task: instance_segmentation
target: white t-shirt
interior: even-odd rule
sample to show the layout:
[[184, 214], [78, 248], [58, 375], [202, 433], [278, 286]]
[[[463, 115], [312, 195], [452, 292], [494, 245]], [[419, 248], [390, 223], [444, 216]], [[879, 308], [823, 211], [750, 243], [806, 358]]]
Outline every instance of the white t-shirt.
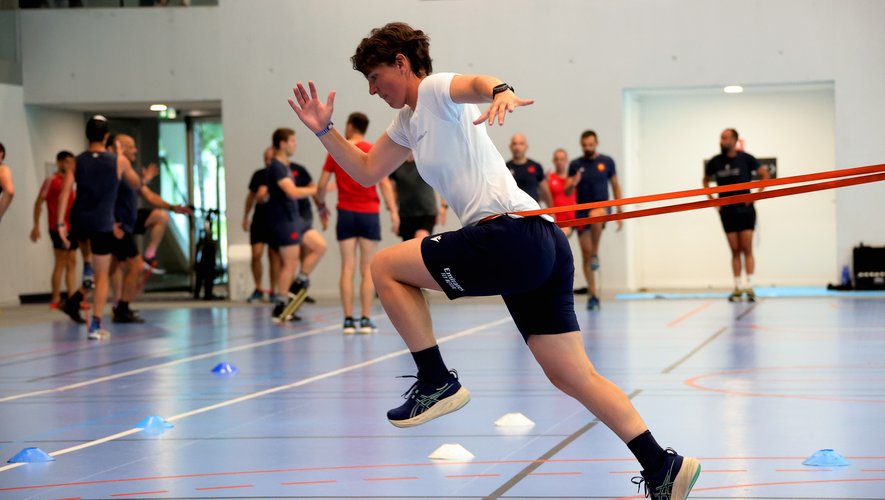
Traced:
[[487, 134], [486, 124], [473, 125], [481, 113], [476, 104], [458, 104], [453, 101], [450, 94], [450, 85], [455, 73], [437, 73], [424, 78], [419, 86], [416, 109], [405, 106], [398, 113], [386, 132], [395, 143], [411, 149], [419, 172], [425, 181], [442, 195], [464, 226], [475, 224], [487, 216], [540, 208], [537, 202], [518, 187], [504, 160]]

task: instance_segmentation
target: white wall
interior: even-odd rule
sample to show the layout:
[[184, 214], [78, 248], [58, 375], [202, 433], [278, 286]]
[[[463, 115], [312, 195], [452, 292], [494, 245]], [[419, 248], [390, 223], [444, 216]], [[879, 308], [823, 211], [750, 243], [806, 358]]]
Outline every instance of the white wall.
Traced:
[[[640, 193], [661, 193], [699, 187], [703, 171], [702, 162], [718, 153], [719, 135], [723, 129], [733, 127], [738, 130], [748, 152], [758, 157], [777, 157], [779, 178], [830, 169], [834, 164], [834, 100], [831, 85], [814, 85], [767, 89], [748, 88], [744, 94], [726, 95], [719, 88], [708, 90], [640, 93], [636, 98], [639, 110], [636, 132], [637, 160], [625, 166], [630, 173], [632, 186]], [[832, 264], [836, 258], [836, 230], [835, 191], [824, 191], [798, 196], [761, 201], [756, 204], [758, 219], [754, 244], [757, 264], [755, 282], [759, 284], [821, 285], [832, 279]], [[635, 288], [695, 288], [731, 286], [731, 258], [716, 209], [705, 210], [643, 218], [627, 223], [636, 236]], [[667, 204], [697, 200], [683, 199]]]
[[[296, 79], [316, 79], [322, 92], [337, 89], [335, 121], [342, 122], [351, 110], [365, 111], [373, 121], [368, 136], [376, 138], [394, 114], [377, 98], [368, 96], [364, 78], [350, 69], [349, 59], [357, 43], [371, 28], [397, 18], [423, 28], [431, 35], [435, 70], [492, 73], [512, 83], [521, 95], [537, 99], [537, 103], [510, 116], [504, 129], [492, 129], [492, 137], [505, 152], [509, 135], [521, 131], [530, 138], [530, 155], [548, 165], [553, 148], [564, 146], [577, 155], [579, 132], [590, 127], [600, 133], [601, 149], [625, 164], [625, 111], [623, 95], [626, 89], [709, 87], [728, 83], [769, 84], [832, 81], [835, 87], [835, 165], [842, 167], [880, 162], [885, 158], [879, 117], [885, 105], [885, 35], [877, 24], [885, 17], [885, 2], [874, 0], [753, 0], [745, 2], [686, 0], [681, 2], [581, 0], [489, 0], [481, 2], [393, 0], [382, 2], [361, 1], [221, 0], [218, 8], [87, 10], [34, 10], [21, 13], [25, 102], [37, 104], [209, 99], [221, 99], [225, 130], [228, 197], [234, 222], [252, 169], [273, 128], [287, 124], [297, 129], [301, 146], [295, 158], [317, 172], [324, 155], [319, 145], [296, 120], [284, 101]], [[856, 241], [885, 245], [885, 182], [837, 193], [836, 231], [836, 259], [829, 264], [834, 280]], [[609, 291], [630, 286], [632, 239], [627, 231], [605, 234], [605, 286]], [[333, 294], [337, 267], [334, 248], [316, 279], [317, 287]], [[232, 232], [231, 243], [246, 243], [245, 233]], [[640, 194], [638, 187], [625, 182], [625, 195]]]
[[28, 239], [33, 223], [33, 204], [47, 173], [54, 170], [56, 152], [65, 149], [77, 153], [85, 147], [83, 135], [83, 118], [80, 113], [50, 109], [36, 106], [25, 106], [22, 86], [0, 84], [0, 138], [7, 150], [6, 162], [12, 169], [16, 194], [12, 204], [0, 225], [0, 261], [2, 268], [0, 275], [0, 304], [17, 303], [19, 294], [49, 292], [49, 275], [52, 263], [52, 251], [47, 232], [46, 211], [44, 204], [41, 217], [42, 238], [35, 244]]

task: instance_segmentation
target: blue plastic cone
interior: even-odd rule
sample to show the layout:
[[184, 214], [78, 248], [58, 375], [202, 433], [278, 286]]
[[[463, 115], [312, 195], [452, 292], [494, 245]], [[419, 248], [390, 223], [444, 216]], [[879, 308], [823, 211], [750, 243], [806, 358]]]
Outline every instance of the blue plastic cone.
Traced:
[[212, 373], [219, 375], [233, 375], [237, 373], [238, 369], [233, 365], [225, 362], [217, 364], [212, 370]]
[[7, 461], [7, 463], [30, 463], [56, 461], [55, 459], [39, 448], [33, 447], [29, 447], [22, 450]]
[[821, 449], [815, 453], [803, 462], [803, 465], [814, 466], [848, 466], [850, 464], [843, 456], [831, 449]]
[[144, 432], [155, 434], [159, 434], [165, 432], [166, 430], [174, 427], [174, 425], [168, 422], [161, 416], [152, 415], [144, 418], [134, 427], [142, 428]]

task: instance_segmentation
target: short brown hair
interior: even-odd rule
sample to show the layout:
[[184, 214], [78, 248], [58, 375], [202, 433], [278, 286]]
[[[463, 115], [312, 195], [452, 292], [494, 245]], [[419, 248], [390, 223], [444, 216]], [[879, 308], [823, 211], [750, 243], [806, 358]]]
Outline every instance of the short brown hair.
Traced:
[[295, 130], [288, 128], [279, 128], [275, 130], [272, 136], [273, 146], [274, 149], [278, 149], [281, 142], [287, 142], [291, 136], [295, 135]]
[[369, 35], [361, 41], [351, 59], [354, 69], [360, 71], [365, 75], [381, 64], [393, 65], [396, 59], [397, 54], [403, 54], [410, 62], [413, 73], [419, 77], [427, 76], [432, 73], [432, 60], [429, 53], [429, 36], [420, 30], [415, 30], [407, 24], [402, 22], [394, 22], [372, 30]]
[[586, 130], [581, 134], [581, 138], [582, 142], [585, 138], [589, 137], [592, 137], [598, 141], [598, 138], [596, 133], [592, 130]]
[[347, 120], [347, 124], [350, 124], [359, 134], [365, 135], [369, 124], [369, 120], [367, 116], [360, 112], [355, 112], [350, 114]]

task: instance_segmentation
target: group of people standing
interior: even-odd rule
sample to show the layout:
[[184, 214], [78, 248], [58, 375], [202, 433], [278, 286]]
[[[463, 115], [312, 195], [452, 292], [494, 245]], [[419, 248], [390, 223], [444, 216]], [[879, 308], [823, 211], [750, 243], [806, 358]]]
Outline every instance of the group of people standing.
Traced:
[[[281, 128], [273, 133], [273, 146], [265, 152], [265, 166], [254, 171], [249, 184], [242, 224], [243, 230], [249, 232], [252, 251], [252, 270], [255, 287], [248, 301], [267, 300], [274, 304], [273, 318], [280, 322], [300, 319], [295, 313], [302, 302], [310, 299], [306, 295], [311, 273], [327, 250], [327, 243], [322, 233], [314, 228], [312, 200], [318, 214], [322, 232], [328, 229], [331, 213], [325, 200], [331, 190], [337, 191], [335, 234], [341, 257], [339, 288], [343, 315], [342, 332], [368, 334], [377, 329], [370, 315], [376, 292], [369, 267], [382, 238], [380, 211], [382, 199], [389, 214], [392, 232], [403, 239], [422, 238], [431, 234], [435, 225], [444, 223], [447, 205], [420, 176], [413, 160], [408, 160], [389, 176], [368, 187], [361, 185], [345, 172], [331, 156], [327, 156], [316, 183], [305, 167], [291, 160], [297, 145], [293, 129]], [[354, 112], [348, 118], [343, 131], [346, 140], [367, 153], [373, 145], [364, 139], [370, 122], [364, 113]], [[270, 289], [265, 292], [262, 286], [265, 248], [270, 262]], [[359, 275], [359, 315], [355, 314], [354, 305], [357, 271]]]
[[[60, 151], [56, 156], [56, 171], [45, 180], [34, 202], [31, 240], [36, 243], [41, 237], [42, 206], [46, 203], [48, 234], [54, 250], [54, 264], [51, 275], [51, 291], [50, 308], [62, 311], [77, 323], [88, 323], [87, 338], [94, 340], [109, 337], [110, 333], [104, 326], [103, 314], [109, 295], [113, 293], [112, 320], [116, 323], [143, 323], [144, 319], [129, 306], [141, 290], [148, 273], [157, 271], [157, 251], [169, 220], [168, 211], [192, 215], [190, 207], [169, 204], [145, 184], [159, 174], [156, 163], [137, 171], [137, 146], [134, 138], [125, 134], [111, 135], [106, 117], [97, 115], [89, 119], [86, 126], [87, 150], [76, 156], [70, 151]], [[137, 234], [148, 234], [148, 240], [143, 257], [134, 239]], [[78, 283], [76, 277], [78, 249], [82, 255], [83, 265], [82, 280]], [[0, 200], [0, 218], [8, 205], [8, 198], [5, 204]], [[81, 316], [82, 310], [92, 310], [88, 321]], [[139, 199], [143, 200], [152, 208], [139, 208]], [[62, 297], [61, 282], [64, 276], [66, 294]], [[91, 304], [85, 297], [92, 291]], [[6, 155], [0, 144], [0, 154]]]

